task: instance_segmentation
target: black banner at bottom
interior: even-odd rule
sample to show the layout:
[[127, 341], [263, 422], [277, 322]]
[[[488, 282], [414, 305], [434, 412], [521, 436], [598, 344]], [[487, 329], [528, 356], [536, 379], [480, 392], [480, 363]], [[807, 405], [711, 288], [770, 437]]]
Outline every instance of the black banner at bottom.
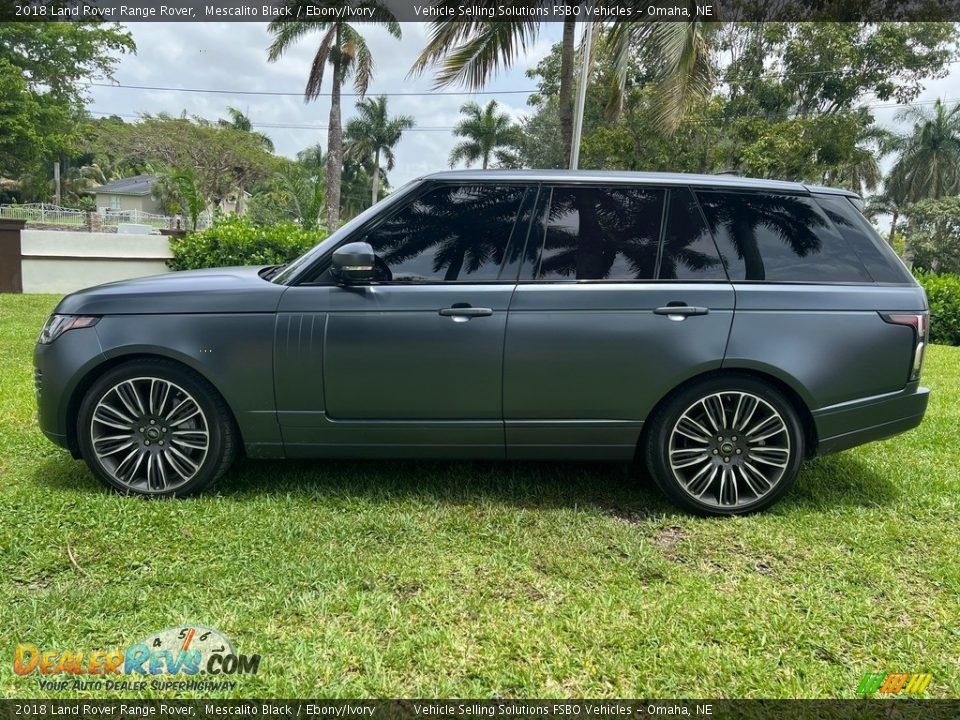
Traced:
[[79, 718], [103, 720], [172, 719], [195, 720], [244, 720], [264, 718], [318, 720], [365, 720], [385, 718], [466, 718], [471, 720], [544, 718], [570, 720], [625, 720], [629, 718], [706, 718], [757, 720], [771, 718], [790, 720], [960, 720], [960, 700], [652, 700], [637, 699], [627, 700], [379, 700], [356, 701], [300, 700], [38, 700], [0, 700], [0, 720], [13, 719]]

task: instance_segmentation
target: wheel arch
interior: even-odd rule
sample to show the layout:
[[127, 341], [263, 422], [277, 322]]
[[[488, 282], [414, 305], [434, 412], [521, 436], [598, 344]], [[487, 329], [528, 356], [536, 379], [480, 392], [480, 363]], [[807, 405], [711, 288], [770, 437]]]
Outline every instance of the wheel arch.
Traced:
[[186, 361], [182, 358], [156, 352], [136, 350], [109, 355], [101, 362], [86, 371], [71, 391], [66, 407], [66, 432], [68, 448], [72, 456], [78, 460], [81, 456], [77, 424], [80, 407], [86, 394], [95, 382], [109, 371], [128, 363], [145, 360], [161, 360], [178, 365], [184, 369], [197, 375], [209, 384], [221, 398], [230, 415], [230, 419], [240, 440], [240, 448], [244, 447], [241, 428], [233, 409], [227, 401], [224, 394], [215, 381], [192, 363]]
[[636, 457], [640, 457], [649, 429], [653, 424], [649, 421], [658, 414], [675, 396], [696, 384], [719, 377], [748, 377], [768, 384], [780, 392], [792, 406], [800, 419], [804, 435], [805, 457], [809, 458], [815, 455], [819, 440], [815, 422], [809, 406], [799, 390], [778, 376], [757, 368], [733, 367], [725, 367], [698, 374], [685, 380], [663, 395], [655, 404], [644, 421], [637, 444]]

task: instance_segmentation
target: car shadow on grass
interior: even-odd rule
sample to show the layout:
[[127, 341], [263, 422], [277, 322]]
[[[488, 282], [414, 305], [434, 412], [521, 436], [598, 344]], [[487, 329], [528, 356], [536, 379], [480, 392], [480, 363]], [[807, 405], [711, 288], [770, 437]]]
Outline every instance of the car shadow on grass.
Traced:
[[[647, 473], [625, 463], [406, 460], [392, 461], [295, 460], [277, 461], [242, 459], [208, 492], [241, 503], [245, 498], [275, 495], [309, 497], [334, 496], [347, 500], [352, 497], [371, 499], [423, 498], [432, 502], [460, 505], [495, 503], [525, 508], [560, 508], [593, 507], [626, 521], [639, 521], [682, 513], [662, 497]], [[897, 487], [850, 452], [806, 462], [793, 489], [772, 511], [827, 510], [847, 506], [881, 506], [893, 503], [899, 495]], [[37, 482], [52, 489], [93, 492], [103, 489], [81, 461], [74, 461], [65, 455], [42, 463], [35, 474]]]
[[[220, 495], [240, 498], [250, 493], [334, 494], [373, 497], [419, 496], [442, 502], [460, 504], [496, 502], [525, 507], [557, 508], [595, 505], [606, 512], [630, 520], [678, 513], [677, 508], [664, 499], [644, 469], [623, 463], [484, 461], [256, 461], [244, 460], [216, 486]], [[828, 510], [837, 507], [887, 505], [899, 497], [896, 486], [849, 452], [811, 461], [805, 464], [795, 486], [775, 508], [784, 511], [799, 509]]]

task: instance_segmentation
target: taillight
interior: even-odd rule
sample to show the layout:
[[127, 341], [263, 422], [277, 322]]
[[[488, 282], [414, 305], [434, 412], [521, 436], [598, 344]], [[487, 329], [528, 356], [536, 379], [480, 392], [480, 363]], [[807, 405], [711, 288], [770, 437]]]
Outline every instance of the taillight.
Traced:
[[910, 380], [918, 380], [921, 375], [929, 326], [929, 315], [926, 311], [922, 313], [881, 313], [881, 317], [888, 323], [903, 325], [907, 325], [913, 328], [915, 345]]

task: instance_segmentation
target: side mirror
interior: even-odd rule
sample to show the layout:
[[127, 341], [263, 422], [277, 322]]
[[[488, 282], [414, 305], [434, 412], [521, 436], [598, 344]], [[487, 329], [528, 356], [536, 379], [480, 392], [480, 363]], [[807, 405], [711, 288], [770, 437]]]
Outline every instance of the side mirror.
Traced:
[[332, 256], [331, 274], [337, 282], [349, 283], [373, 279], [375, 271], [375, 254], [373, 249], [367, 242], [353, 242], [342, 246], [335, 251]]

